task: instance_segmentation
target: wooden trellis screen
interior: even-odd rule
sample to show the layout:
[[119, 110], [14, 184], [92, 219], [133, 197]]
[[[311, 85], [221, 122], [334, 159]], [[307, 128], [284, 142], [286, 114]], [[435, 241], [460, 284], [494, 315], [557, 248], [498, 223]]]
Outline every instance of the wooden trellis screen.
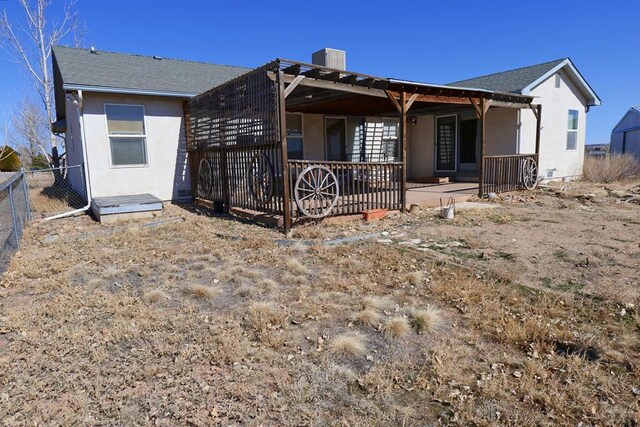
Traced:
[[187, 124], [187, 144], [193, 188], [196, 192], [196, 197], [202, 201], [222, 204], [227, 212], [232, 206], [272, 214], [284, 214], [281, 139], [277, 83], [268, 77], [268, 71], [277, 71], [277, 64], [269, 64], [191, 99], [185, 103], [185, 116]]

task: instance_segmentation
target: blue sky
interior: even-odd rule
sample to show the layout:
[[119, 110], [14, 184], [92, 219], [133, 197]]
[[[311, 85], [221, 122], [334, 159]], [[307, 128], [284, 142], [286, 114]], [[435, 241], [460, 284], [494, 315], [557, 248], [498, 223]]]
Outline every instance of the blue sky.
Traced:
[[[258, 66], [276, 57], [310, 61], [311, 52], [326, 46], [347, 50], [347, 69], [370, 74], [436, 83], [444, 83], [569, 56], [603, 101], [603, 105], [592, 109], [588, 114], [587, 143], [608, 142], [611, 129], [631, 105], [640, 105], [640, 1], [496, 1], [486, 0], [337, 2], [333, 1], [293, 2], [263, 1], [258, 2], [178, 1], [100, 1], [78, 0], [78, 13], [90, 29], [84, 43], [99, 49], [246, 66]], [[29, 88], [20, 70], [0, 51], [0, 121]], [[0, 1], [11, 15], [17, 11], [16, 0]], [[60, 9], [61, 0], [53, 0], [54, 8]]]

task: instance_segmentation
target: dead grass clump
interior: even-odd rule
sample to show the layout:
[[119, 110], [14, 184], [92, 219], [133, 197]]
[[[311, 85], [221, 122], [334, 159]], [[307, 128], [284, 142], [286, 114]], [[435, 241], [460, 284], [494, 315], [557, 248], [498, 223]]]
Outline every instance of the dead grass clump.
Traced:
[[291, 286], [297, 286], [305, 284], [307, 280], [305, 276], [301, 275], [296, 275], [289, 272], [285, 272], [281, 277], [281, 283]]
[[640, 162], [635, 156], [628, 154], [619, 155], [615, 154], [608, 157], [586, 157], [584, 161], [583, 172], [583, 180], [598, 183], [610, 183], [615, 181], [619, 181], [635, 177], [640, 176]]
[[199, 284], [190, 286], [187, 290], [187, 292], [194, 297], [200, 299], [210, 299], [214, 297], [219, 293], [219, 289]]
[[417, 333], [430, 332], [432, 331], [441, 323], [442, 319], [440, 310], [429, 307], [431, 308], [416, 310], [412, 312], [412, 325]]
[[309, 249], [309, 246], [301, 241], [297, 241], [292, 245], [290, 246], [290, 250], [293, 252], [297, 253], [302, 254], [306, 253]]
[[385, 336], [393, 338], [402, 338], [407, 336], [411, 331], [411, 326], [407, 318], [403, 317], [393, 317], [388, 320], [383, 326], [382, 330]]
[[277, 307], [275, 303], [271, 302], [256, 302], [250, 305], [247, 316], [247, 321], [252, 328], [258, 331], [263, 331], [270, 328], [281, 327], [285, 322], [287, 315], [285, 311]]
[[164, 292], [160, 290], [153, 290], [148, 292], [143, 295], [143, 300], [148, 303], [154, 304], [155, 303], [159, 303], [169, 299], [169, 296]]
[[288, 269], [293, 273], [299, 275], [305, 275], [309, 273], [309, 271], [305, 265], [301, 263], [298, 259], [294, 258], [290, 258], [285, 261], [285, 262]]
[[363, 298], [363, 305], [364, 309], [368, 309], [379, 310], [389, 309], [393, 308], [395, 304], [392, 300], [387, 297], [370, 296]]
[[355, 314], [354, 319], [356, 322], [364, 326], [375, 327], [379, 322], [380, 315], [372, 309], [365, 309]]
[[424, 275], [423, 272], [419, 271], [414, 271], [416, 272], [412, 272], [408, 273], [405, 277], [405, 280], [410, 284], [414, 286], [418, 286], [422, 284], [424, 279]]
[[264, 279], [260, 281], [259, 281], [256, 286], [262, 293], [269, 293], [275, 290], [278, 286], [277, 284], [274, 280], [270, 279]]
[[353, 332], [348, 332], [334, 337], [329, 343], [329, 351], [334, 354], [354, 357], [361, 356], [366, 352], [366, 338], [361, 334]]
[[254, 270], [249, 269], [241, 265], [232, 265], [220, 271], [218, 275], [218, 279], [222, 282], [229, 282], [239, 284], [245, 279], [255, 279], [259, 277], [260, 273]]

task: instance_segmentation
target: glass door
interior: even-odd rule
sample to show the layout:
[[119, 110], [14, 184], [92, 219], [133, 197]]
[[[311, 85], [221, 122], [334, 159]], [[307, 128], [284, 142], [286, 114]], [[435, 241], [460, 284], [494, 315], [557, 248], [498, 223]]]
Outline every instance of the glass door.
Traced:
[[442, 116], [436, 118], [436, 171], [441, 172], [456, 172], [456, 136], [456, 127], [457, 117], [453, 115], [451, 116]]

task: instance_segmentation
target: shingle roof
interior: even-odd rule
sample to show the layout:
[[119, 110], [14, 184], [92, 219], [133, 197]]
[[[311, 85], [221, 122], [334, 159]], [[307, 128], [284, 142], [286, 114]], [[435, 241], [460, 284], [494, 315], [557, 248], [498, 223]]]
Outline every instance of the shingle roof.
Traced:
[[62, 80], [65, 86], [71, 85], [164, 92], [197, 94], [221, 84], [247, 72], [250, 68], [162, 58], [147, 56], [99, 51], [93, 54], [90, 50], [58, 46], [54, 46], [53, 53], [61, 74]]
[[526, 87], [561, 63], [567, 59], [565, 58], [530, 66], [482, 76], [450, 83], [448, 85], [453, 86], [468, 87], [503, 92], [519, 93]]

